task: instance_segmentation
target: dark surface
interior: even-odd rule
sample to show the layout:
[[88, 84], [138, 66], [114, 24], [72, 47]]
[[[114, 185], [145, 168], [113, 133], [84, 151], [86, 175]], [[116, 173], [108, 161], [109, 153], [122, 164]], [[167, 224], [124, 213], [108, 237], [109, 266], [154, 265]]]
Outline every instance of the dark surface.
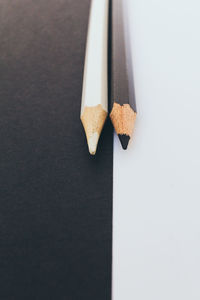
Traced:
[[41, 300], [110, 300], [111, 288], [111, 249], [112, 227], [112, 128], [109, 122], [105, 126], [95, 158], [89, 156], [85, 136], [79, 119], [85, 46], [90, 0], [14, 0], [0, 0], [0, 151], [0, 299], [5, 300]]
[[[130, 44], [127, 42], [126, 44], [125, 32], [126, 28], [123, 10], [123, 0], [112, 0], [112, 27], [111, 48], [112, 46], [111, 68], [112, 72], [111, 73], [111, 111], [114, 102], [118, 103], [121, 105], [125, 104], [129, 104], [136, 113], [136, 105], [133, 80], [131, 56], [129, 54], [131, 49], [126, 49], [126, 47], [130, 47]], [[131, 67], [128, 66], [131, 65]]]

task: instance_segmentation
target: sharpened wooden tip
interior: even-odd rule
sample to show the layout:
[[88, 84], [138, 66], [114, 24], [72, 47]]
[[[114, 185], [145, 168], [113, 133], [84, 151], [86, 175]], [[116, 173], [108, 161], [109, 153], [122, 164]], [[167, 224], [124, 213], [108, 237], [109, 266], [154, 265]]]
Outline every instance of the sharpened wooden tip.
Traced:
[[114, 103], [110, 116], [111, 120], [116, 132], [119, 137], [121, 143], [124, 150], [126, 150], [128, 146], [129, 141], [134, 129], [134, 126], [136, 118], [136, 114], [129, 104], [125, 104], [121, 105], [115, 102]]
[[91, 155], [95, 155], [100, 135], [106, 119], [108, 113], [103, 109], [101, 104], [98, 105], [93, 107], [85, 106], [87, 107], [85, 107], [81, 116], [81, 120], [85, 131], [88, 145], [89, 151]]

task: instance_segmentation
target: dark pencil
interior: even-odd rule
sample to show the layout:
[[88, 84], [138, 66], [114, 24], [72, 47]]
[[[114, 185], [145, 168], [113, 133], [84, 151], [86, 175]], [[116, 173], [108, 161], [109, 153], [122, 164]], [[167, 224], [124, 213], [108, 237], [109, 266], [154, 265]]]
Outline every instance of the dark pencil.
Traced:
[[133, 81], [128, 71], [128, 64], [131, 64], [130, 58], [127, 58], [127, 55], [125, 41], [125, 27], [123, 9], [123, 0], [112, 0], [112, 4], [111, 39], [111, 110], [110, 117], [114, 127], [122, 145], [123, 149], [127, 149], [128, 144], [132, 134], [136, 117], [136, 107], [134, 90], [133, 85]]

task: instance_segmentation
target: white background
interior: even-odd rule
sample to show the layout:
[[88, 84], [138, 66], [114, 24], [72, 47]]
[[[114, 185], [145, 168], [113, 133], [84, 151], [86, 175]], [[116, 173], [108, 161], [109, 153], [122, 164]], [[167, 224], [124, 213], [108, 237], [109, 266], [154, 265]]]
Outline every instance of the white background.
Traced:
[[134, 69], [135, 88], [138, 112], [134, 137], [127, 151], [123, 151], [116, 135], [114, 142], [114, 213], [113, 228], [114, 232], [113, 243], [113, 300], [200, 300], [200, 0], [127, 0], [131, 44]]

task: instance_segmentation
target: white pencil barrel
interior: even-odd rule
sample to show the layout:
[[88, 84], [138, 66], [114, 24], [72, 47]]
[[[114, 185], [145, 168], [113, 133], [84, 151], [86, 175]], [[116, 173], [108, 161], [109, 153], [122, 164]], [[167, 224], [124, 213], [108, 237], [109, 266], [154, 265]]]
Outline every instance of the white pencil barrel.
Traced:
[[89, 107], [96, 106], [101, 104], [103, 109], [107, 112], [108, 110], [108, 76], [107, 72], [108, 56], [108, 20], [109, 4], [109, 0], [92, 0], [91, 7], [88, 30], [84, 72], [83, 88], [82, 97], [81, 116], [84, 110], [84, 107]]

